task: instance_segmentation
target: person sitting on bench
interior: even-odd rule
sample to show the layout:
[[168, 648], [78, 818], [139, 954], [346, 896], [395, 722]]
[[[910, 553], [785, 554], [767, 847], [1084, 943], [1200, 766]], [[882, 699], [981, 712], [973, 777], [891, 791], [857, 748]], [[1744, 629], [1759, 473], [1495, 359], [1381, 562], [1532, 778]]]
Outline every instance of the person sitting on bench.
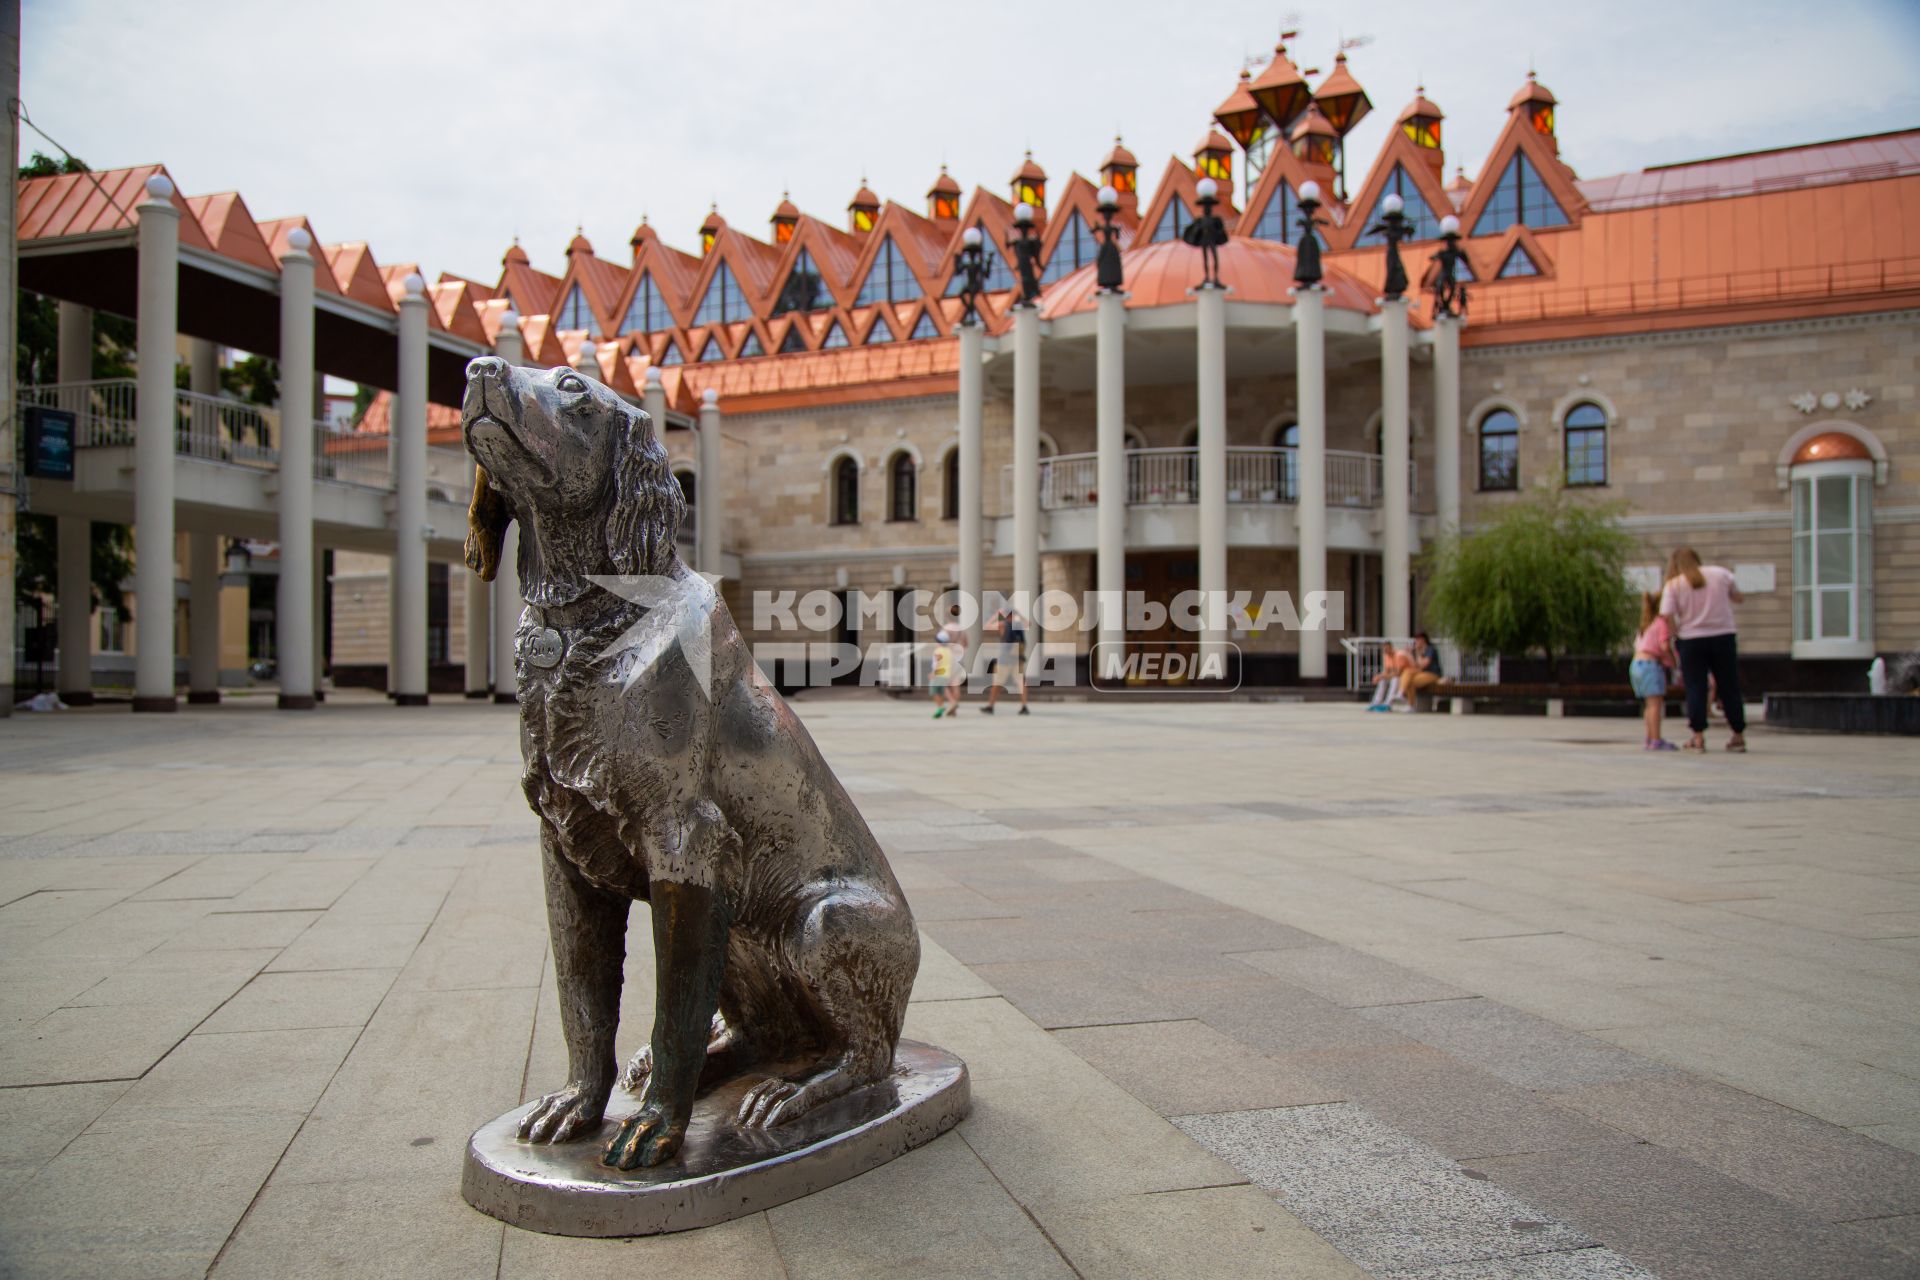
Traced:
[[1400, 676], [1400, 697], [1403, 703], [1402, 710], [1409, 712], [1414, 710], [1413, 700], [1415, 695], [1441, 682], [1442, 678], [1438, 653], [1432, 646], [1427, 632], [1415, 632], [1414, 643], [1408, 653], [1409, 663]]
[[1372, 712], [1388, 712], [1394, 703], [1401, 700], [1398, 690], [1402, 675], [1411, 665], [1411, 660], [1407, 652], [1396, 648], [1392, 641], [1384, 641], [1379, 675], [1375, 682], [1373, 694], [1368, 710]]

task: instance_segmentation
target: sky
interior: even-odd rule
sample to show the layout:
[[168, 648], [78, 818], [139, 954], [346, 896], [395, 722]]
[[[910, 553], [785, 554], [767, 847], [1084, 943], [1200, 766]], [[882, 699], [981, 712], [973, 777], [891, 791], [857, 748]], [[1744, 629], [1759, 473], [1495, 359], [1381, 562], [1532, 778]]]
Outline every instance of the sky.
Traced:
[[[1143, 197], [1172, 155], [1190, 156], [1248, 56], [1269, 53], [1283, 25], [1299, 30], [1288, 50], [1300, 67], [1329, 71], [1340, 40], [1365, 38], [1348, 59], [1376, 108], [1347, 140], [1355, 185], [1418, 83], [1444, 111], [1447, 161], [1476, 175], [1530, 66], [1558, 98], [1562, 156], [1585, 177], [1716, 155], [1920, 126], [1920, 5], [1911, 0], [1832, 0], [1816, 5], [1758, 0], [1621, 0], [1550, 7], [1495, 0], [1258, 5], [974, 0], [965, 5], [908, 0], [841, 5], [757, 0], [540, 6], [491, 0], [249, 0], [25, 0], [21, 96], [31, 120], [95, 169], [162, 161], [187, 193], [239, 190], [257, 219], [305, 213], [323, 241], [368, 241], [376, 258], [493, 281], [516, 234], [538, 266], [558, 274], [575, 227], [617, 263], [644, 212], [670, 243], [692, 250], [709, 207], [759, 237], [784, 189], [804, 211], [840, 224], [859, 181], [917, 211], [943, 160], [962, 184], [1002, 193], [1028, 146], [1057, 184], [1075, 169], [1092, 177], [1118, 131], [1141, 160]], [[53, 149], [23, 127], [20, 154]]]

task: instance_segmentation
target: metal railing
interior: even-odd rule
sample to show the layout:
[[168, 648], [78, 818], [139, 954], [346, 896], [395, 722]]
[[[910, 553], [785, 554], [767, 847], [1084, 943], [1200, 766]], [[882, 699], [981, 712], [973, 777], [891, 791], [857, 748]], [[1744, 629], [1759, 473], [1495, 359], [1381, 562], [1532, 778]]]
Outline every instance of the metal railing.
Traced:
[[1618, 314], [1632, 314], [1788, 301], [1882, 294], [1920, 288], [1920, 256], [1871, 262], [1737, 271], [1721, 274], [1642, 282], [1553, 289], [1536, 287], [1509, 292], [1485, 286], [1472, 290], [1470, 323], [1485, 324]]
[[[278, 416], [273, 410], [241, 401], [182, 390], [175, 391], [175, 447], [178, 454], [253, 467], [277, 466]], [[131, 378], [112, 378], [26, 386], [20, 390], [20, 404], [56, 408], [75, 414], [75, 449], [133, 445], [137, 415], [137, 382]]]
[[319, 420], [314, 425], [313, 467], [315, 479], [385, 491], [393, 488], [388, 437], [381, 435], [363, 434]]
[[[1354, 692], [1370, 691], [1380, 675], [1385, 645], [1390, 641], [1402, 650], [1412, 645], [1413, 637], [1367, 637], [1342, 637], [1340, 643], [1347, 655], [1347, 688]], [[1449, 678], [1464, 683], [1499, 684], [1499, 656], [1459, 654], [1454, 662], [1453, 646], [1444, 641], [1434, 641], [1435, 648], [1443, 655], [1443, 669]]]
[[[1199, 452], [1197, 447], [1130, 449], [1126, 451], [1127, 505], [1193, 505], [1199, 501]], [[1227, 502], [1237, 505], [1288, 505], [1298, 503], [1299, 463], [1295, 447], [1230, 447], [1227, 451]], [[1098, 454], [1080, 453], [1043, 458], [1040, 465], [1040, 499], [1042, 510], [1089, 508], [1098, 502]], [[1326, 495], [1329, 506], [1374, 509], [1382, 504], [1382, 460], [1379, 455], [1329, 449], [1326, 453]], [[1003, 509], [1012, 510], [1012, 466], [1002, 468]]]
[[136, 381], [130, 377], [22, 386], [19, 395], [20, 405], [59, 409], [76, 416], [74, 448], [132, 444], [135, 417]]

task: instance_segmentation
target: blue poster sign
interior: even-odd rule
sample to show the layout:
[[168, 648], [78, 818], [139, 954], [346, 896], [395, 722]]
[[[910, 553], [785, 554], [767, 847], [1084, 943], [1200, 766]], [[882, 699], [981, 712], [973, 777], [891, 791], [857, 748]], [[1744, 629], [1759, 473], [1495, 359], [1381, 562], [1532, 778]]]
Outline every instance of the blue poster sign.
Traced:
[[76, 416], [73, 412], [44, 406], [30, 406], [25, 411], [24, 422], [26, 453], [26, 471], [29, 476], [49, 479], [72, 480], [74, 475], [74, 447], [76, 431]]

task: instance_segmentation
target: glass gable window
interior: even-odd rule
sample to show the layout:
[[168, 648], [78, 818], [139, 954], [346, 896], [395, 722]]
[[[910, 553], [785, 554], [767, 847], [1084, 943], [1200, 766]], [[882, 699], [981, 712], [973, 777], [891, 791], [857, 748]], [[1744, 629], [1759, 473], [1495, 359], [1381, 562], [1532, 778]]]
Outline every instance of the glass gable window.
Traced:
[[1602, 486], [1607, 484], [1607, 416], [1600, 407], [1590, 402], [1584, 402], [1573, 407], [1567, 414], [1563, 424], [1565, 483], [1569, 486]]
[[821, 345], [821, 349], [845, 348], [849, 345], [848, 341], [839, 324], [836, 322], [831, 324]]
[[[995, 247], [990, 237], [985, 236], [986, 228], [980, 227], [983, 233], [982, 248], [987, 269], [983, 287], [984, 292], [999, 292], [1013, 289], [1016, 283], [1013, 273]], [[956, 268], [945, 291], [946, 296], [958, 296], [964, 284], [964, 275]]]
[[764, 355], [764, 350], [757, 336], [750, 331], [741, 346], [738, 358], [749, 358]]
[[798, 322], [790, 326], [780, 345], [780, 354], [803, 352], [807, 349]]
[[1167, 207], [1163, 212], [1150, 237], [1150, 242], [1155, 243], [1179, 239], [1185, 227], [1192, 219], [1192, 215], [1181, 200], [1176, 197], [1170, 201]]
[[832, 299], [809, 251], [803, 248], [798, 253], [776, 300], [772, 313], [775, 317], [795, 311], [809, 311], [832, 305]]
[[677, 365], [684, 363], [684, 358], [676, 342], [669, 338], [660, 363], [663, 367]]
[[[1414, 241], [1439, 238], [1439, 220], [1432, 208], [1402, 166], [1396, 164], [1365, 224], [1367, 228], [1378, 226], [1384, 215], [1383, 201], [1388, 193], [1398, 195], [1403, 202], [1403, 210]], [[1355, 243], [1359, 245], [1385, 244], [1385, 236], [1367, 231]]]
[[1522, 245], [1516, 244], [1497, 273], [1497, 278], [1501, 279], [1531, 277], [1540, 275], [1539, 269]]
[[890, 327], [884, 317], [876, 316], [868, 332], [866, 339], [866, 345], [872, 345], [894, 341], [894, 336]]
[[1873, 548], [1871, 506], [1873, 480], [1871, 464], [1841, 461], [1795, 466], [1792, 476], [1793, 526], [1793, 642], [1796, 656], [1869, 656], [1873, 646]]
[[672, 322], [663, 300], [649, 273], [642, 276], [621, 326], [621, 333], [648, 332], [669, 326]]
[[580, 286], [576, 283], [569, 292], [557, 316], [556, 328], [563, 330], [593, 329], [593, 317]]
[[912, 340], [930, 339], [939, 337], [938, 328], [929, 313], [923, 312], [916, 323], [910, 336]]
[[921, 288], [913, 276], [890, 234], [883, 240], [857, 296], [855, 306], [862, 306], [887, 301], [904, 301], [921, 294]]
[[749, 313], [744, 294], [728, 264], [722, 261], [711, 279], [692, 320], [693, 327], [749, 318]]
[[724, 353], [715, 337], [709, 336], [702, 348], [696, 362], [701, 363], [712, 362], [724, 359]]
[[1537, 228], [1565, 226], [1570, 221], [1524, 153], [1517, 151], [1502, 176], [1476, 224], [1475, 234], [1492, 234], [1518, 223]]
[[1495, 409], [1482, 419], [1479, 428], [1479, 488], [1483, 491], [1509, 491], [1518, 489], [1518, 421], [1514, 414], [1504, 409]]
[[1097, 241], [1083, 218], [1076, 212], [1069, 216], [1067, 224], [1057, 241], [1041, 278], [1043, 283], [1051, 283], [1094, 261], [1097, 251]]

